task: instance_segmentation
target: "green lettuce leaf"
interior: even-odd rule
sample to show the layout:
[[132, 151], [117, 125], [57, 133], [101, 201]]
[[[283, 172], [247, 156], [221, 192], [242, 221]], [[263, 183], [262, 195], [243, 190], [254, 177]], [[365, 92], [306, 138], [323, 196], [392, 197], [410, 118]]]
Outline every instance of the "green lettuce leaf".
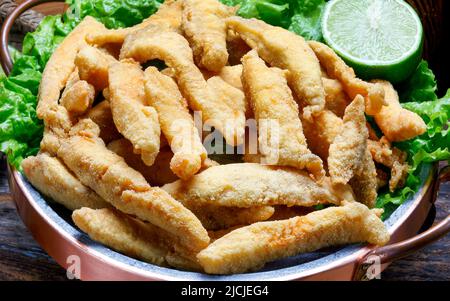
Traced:
[[436, 92], [437, 88], [437, 84], [435, 76], [429, 67], [427, 62], [423, 60], [418, 66], [416, 70], [410, 78], [404, 83], [397, 87], [400, 97], [401, 101], [406, 102], [415, 102], [432, 101], [437, 99]]
[[302, 36], [308, 40], [313, 40], [322, 41], [323, 39], [321, 25], [322, 14], [326, 3], [325, 0], [306, 0], [304, 1], [291, 1], [292, 5], [292, 9], [294, 13], [291, 19], [291, 23], [288, 29]]

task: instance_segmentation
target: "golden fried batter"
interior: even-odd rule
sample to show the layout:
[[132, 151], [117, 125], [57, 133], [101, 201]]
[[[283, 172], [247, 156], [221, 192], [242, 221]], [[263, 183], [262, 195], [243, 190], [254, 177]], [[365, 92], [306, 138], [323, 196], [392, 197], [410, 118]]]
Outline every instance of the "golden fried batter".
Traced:
[[99, 103], [87, 112], [86, 117], [89, 118], [99, 126], [100, 130], [100, 136], [106, 144], [110, 142], [121, 138], [121, 134], [118, 132], [113, 119], [110, 105], [109, 101], [105, 100]]
[[382, 86], [385, 92], [385, 98], [387, 102], [387, 106], [384, 106], [379, 113], [375, 115], [375, 120], [377, 124], [389, 141], [394, 142], [409, 140], [426, 132], [427, 126], [420, 116], [415, 113], [401, 107], [399, 100], [399, 97], [392, 84], [386, 81], [373, 81]]
[[60, 160], [45, 153], [41, 153], [36, 156], [29, 157], [22, 161], [22, 168], [27, 178], [38, 190], [58, 203], [61, 204], [70, 210], [74, 210], [84, 207], [95, 208], [104, 208], [110, 205], [92, 190], [81, 183], [64, 165]]
[[182, 16], [182, 28], [185, 36], [189, 41], [193, 50], [194, 57], [197, 64], [200, 68], [205, 68], [210, 71], [217, 72], [221, 70], [228, 62], [228, 55], [226, 41], [226, 29], [225, 18], [234, 15], [235, 8], [229, 7], [216, 0], [182, 0], [183, 13]]
[[86, 45], [85, 37], [89, 33], [96, 32], [104, 26], [89, 15], [63, 40], [53, 53], [45, 67], [40, 84], [39, 90], [37, 110], [36, 109], [37, 115], [40, 119], [46, 119], [46, 115], [52, 105], [57, 104], [60, 97], [60, 92], [65, 86], [70, 76], [75, 68], [75, 58], [79, 50]]
[[60, 104], [66, 108], [72, 115], [78, 116], [83, 114], [87, 112], [91, 107], [95, 97], [95, 91], [94, 87], [84, 80], [81, 80], [66, 88], [63, 93], [60, 100]]
[[288, 82], [300, 100], [306, 104], [303, 113], [307, 119], [323, 110], [325, 105], [325, 94], [322, 80], [320, 64], [313, 52], [304, 39], [300, 36], [279, 27], [272, 26], [262, 21], [255, 19], [245, 19], [238, 17], [229, 17], [227, 21], [228, 28], [232, 31], [236, 32], [250, 47], [257, 50], [260, 57], [273, 66], [289, 70]]
[[366, 125], [366, 119], [364, 113], [364, 100], [362, 96], [358, 95], [346, 109], [343, 121], [344, 123], [342, 130], [335, 138], [329, 149], [328, 167], [331, 178], [334, 184], [347, 184], [354, 175], [360, 173], [363, 166], [363, 162], [367, 147], [368, 131]]
[[171, 30], [177, 31], [180, 29], [182, 18], [182, 1], [178, 0], [166, 0], [159, 8], [157, 12], [153, 14], [142, 22], [132, 27], [110, 30], [103, 26], [102, 30], [97, 32], [91, 33], [87, 36], [87, 40], [89, 43], [101, 46], [107, 44], [122, 44], [124, 41], [127, 35], [134, 33], [150, 25], [155, 25], [164, 27]]
[[357, 201], [364, 204], [370, 208], [374, 208], [376, 203], [377, 195], [378, 184], [377, 171], [368, 146], [367, 145], [364, 157], [362, 163], [362, 167], [360, 171], [356, 173], [349, 183], [355, 193], [355, 197]]
[[189, 207], [188, 203], [199, 204], [210, 204], [220, 206], [248, 208], [254, 206], [287, 205], [310, 206], [321, 204], [338, 204], [344, 199], [333, 191], [328, 182], [319, 185], [311, 179], [306, 172], [290, 168], [273, 167], [250, 163], [238, 163], [212, 167], [195, 176], [188, 181], [178, 181], [161, 187]]
[[332, 78], [339, 80], [343, 86], [350, 99], [354, 99], [358, 94], [365, 97], [366, 103], [365, 113], [372, 116], [380, 112], [382, 107], [387, 104], [385, 100], [384, 89], [379, 85], [366, 82], [357, 78], [352, 68], [346, 65], [344, 61], [328, 46], [322, 43], [314, 41], [308, 41], [310, 47], [311, 47], [318, 58], [321, 64]]
[[133, 144], [136, 153], [140, 154], [145, 164], [149, 166], [153, 165], [160, 148], [160, 136], [161, 132], [157, 113], [154, 108], [146, 105], [146, 98], [144, 86], [144, 74], [139, 65], [132, 62], [123, 61], [111, 65], [109, 69], [109, 84], [111, 109], [114, 122], [119, 132]]
[[397, 187], [402, 187], [404, 186], [409, 169], [409, 166], [406, 162], [407, 154], [397, 148], [391, 146], [390, 141], [383, 137], [378, 141], [368, 140], [368, 146], [371, 153], [374, 161], [383, 165], [391, 169], [391, 177], [389, 183], [390, 191], [394, 191]]
[[[167, 193], [159, 188], [151, 188], [142, 175], [127, 165], [123, 158], [108, 150], [101, 141], [84, 133], [83, 136], [75, 135], [63, 140], [58, 155], [71, 170], [77, 175], [81, 182], [95, 191], [104, 199], [118, 209], [125, 213], [134, 215], [142, 220], [147, 221], [179, 237], [181, 241], [188, 248], [198, 251], [207, 246], [209, 239], [205, 230], [198, 219], [189, 211]], [[85, 120], [82, 122], [95, 125], [91, 120]]]
[[251, 110], [250, 105], [246, 99], [243, 91], [234, 87], [225, 81], [219, 76], [211, 76], [207, 81], [208, 86], [215, 91], [218, 96], [228, 105], [234, 109], [232, 110], [241, 111], [243, 115], [247, 115]]
[[85, 80], [89, 83], [94, 86], [96, 91], [101, 91], [109, 86], [108, 73], [109, 65], [117, 62], [113, 57], [106, 53], [94, 47], [90, 46], [85, 46], [80, 50], [75, 59], [75, 65], [78, 67], [80, 79]]
[[344, 116], [345, 110], [347, 106], [351, 103], [351, 101], [345, 92], [341, 83], [337, 80], [329, 79], [330, 78], [322, 78], [325, 92], [326, 100], [325, 108], [329, 110], [341, 118]]
[[[290, 166], [300, 169], [306, 169], [310, 172], [318, 179], [322, 178], [325, 174], [322, 164], [322, 160], [317, 156], [311, 153], [307, 146], [300, 119], [298, 106], [293, 97], [283, 73], [267, 67], [264, 61], [259, 58], [255, 50], [253, 50], [243, 57], [242, 61], [243, 65], [242, 81], [247, 98], [250, 103], [258, 125], [260, 152], [270, 165]], [[277, 141], [270, 142], [271, 137], [275, 137]], [[276, 126], [271, 122], [277, 122]]]
[[258, 223], [235, 230], [215, 241], [197, 255], [200, 263], [208, 274], [224, 274], [241, 273], [259, 269], [267, 262], [301, 253], [311, 252], [329, 246], [361, 242], [366, 242], [381, 246], [386, 244], [389, 240], [389, 234], [385, 226], [376, 214], [360, 203], [351, 203], [341, 207], [332, 207], [311, 213], [305, 216], [295, 217], [287, 220]]
[[241, 81], [243, 67], [241, 63], [237, 65], [231, 66], [226, 66], [222, 68], [218, 74], [219, 78], [220, 77], [226, 82], [232, 86], [242, 91], [243, 91], [242, 79]]
[[151, 185], [161, 186], [175, 181], [179, 178], [170, 170], [170, 162], [174, 156], [170, 149], [162, 148], [158, 154], [154, 164], [150, 167], [144, 164], [140, 156], [133, 153], [133, 146], [127, 139], [119, 139], [108, 144], [107, 148], [125, 159], [126, 163], [131, 167], [141, 173], [144, 177]]
[[171, 170], [180, 178], [186, 180], [198, 172], [207, 156], [207, 152], [202, 143], [197, 129], [191, 116], [185, 100], [182, 96], [175, 82], [169, 77], [162, 74], [154, 67], [149, 67], [145, 72], [145, 90], [149, 104], [155, 108], [158, 113], [161, 129], [170, 145], [174, 155], [170, 163]]
[[212, 89], [207, 84], [202, 74], [196, 65], [194, 64], [192, 51], [189, 47], [187, 40], [182, 36], [174, 32], [169, 31], [165, 31], [160, 28], [150, 26], [145, 29], [140, 31], [135, 34], [129, 35], [126, 39], [121, 52], [121, 58], [132, 58], [142, 63], [150, 60], [157, 59], [163, 60], [168, 66], [174, 69], [175, 73], [175, 77], [181, 92], [188, 102], [191, 109], [195, 111], [202, 111], [203, 122], [214, 127], [222, 133], [229, 145], [238, 145], [243, 143], [244, 136], [245, 118], [243, 112], [234, 110], [220, 99]]

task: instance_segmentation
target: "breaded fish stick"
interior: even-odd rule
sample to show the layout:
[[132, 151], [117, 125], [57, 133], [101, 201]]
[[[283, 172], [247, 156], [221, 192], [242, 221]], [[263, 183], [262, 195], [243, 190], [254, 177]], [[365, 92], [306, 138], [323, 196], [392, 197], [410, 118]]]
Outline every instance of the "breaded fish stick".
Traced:
[[157, 113], [154, 108], [146, 105], [146, 99], [144, 85], [144, 74], [139, 65], [132, 62], [123, 61], [111, 65], [109, 69], [109, 84], [111, 109], [114, 122], [119, 132], [133, 144], [136, 153], [140, 154], [145, 164], [149, 166], [153, 165], [160, 148], [160, 136], [161, 132]]
[[234, 15], [235, 8], [229, 7], [216, 0], [182, 0], [183, 13], [182, 14], [182, 29], [186, 37], [189, 41], [193, 50], [194, 57], [197, 64], [200, 68], [205, 68], [210, 71], [217, 72], [221, 70], [228, 62], [228, 54], [226, 42], [226, 38], [227, 34], [226, 29], [225, 18]]
[[401, 107], [399, 100], [399, 97], [392, 84], [386, 81], [373, 81], [382, 86], [385, 92], [385, 99], [387, 103], [374, 118], [377, 124], [389, 141], [394, 142], [409, 140], [426, 132], [427, 126], [420, 116], [415, 113]]
[[207, 152], [202, 143], [197, 129], [194, 124], [193, 119], [189, 112], [186, 101], [182, 96], [176, 84], [173, 79], [160, 73], [155, 67], [148, 67], [145, 72], [145, 89], [148, 101], [151, 106], [155, 108], [158, 113], [161, 129], [165, 136], [174, 154], [170, 164], [171, 170], [180, 178], [186, 180], [198, 172], [207, 156]]
[[218, 75], [219, 76], [226, 82], [232, 86], [242, 91], [243, 91], [242, 78], [241, 80], [242, 74], [243, 65], [241, 64], [237, 65], [231, 66], [226, 66], [221, 69]]
[[107, 148], [125, 159], [126, 163], [131, 167], [141, 173], [148, 182], [152, 185], [161, 186], [175, 181], [179, 178], [170, 170], [170, 163], [173, 157], [173, 153], [168, 149], [162, 148], [158, 154], [154, 164], [150, 167], [144, 164], [140, 156], [133, 153], [133, 146], [127, 139], [119, 139], [108, 144]]
[[273, 215], [274, 211], [273, 207], [267, 206], [254, 207], [246, 208], [228, 207], [209, 205], [202, 204], [198, 205], [188, 201], [182, 203], [197, 216], [207, 230], [215, 230], [224, 229], [240, 225], [248, 225], [253, 223], [267, 220]]
[[398, 187], [402, 187], [404, 184], [409, 170], [409, 166], [406, 162], [407, 154], [399, 149], [391, 146], [391, 144], [384, 136], [378, 141], [368, 140], [368, 147], [372, 155], [374, 161], [383, 165], [391, 169], [391, 177], [389, 183], [389, 187], [392, 192]]
[[103, 25], [90, 16], [88, 16], [63, 40], [53, 53], [45, 67], [40, 84], [39, 90], [37, 110], [37, 116], [41, 119], [45, 119], [45, 116], [51, 105], [57, 104], [60, 97], [60, 92], [64, 87], [71, 74], [75, 70], [75, 65], [74, 61], [79, 49], [86, 45], [85, 37], [86, 37], [88, 33], [96, 32], [102, 29]]
[[228, 83], [218, 76], [212, 76], [207, 80], [208, 86], [212, 88], [220, 98], [231, 107], [235, 110], [241, 112], [246, 115], [251, 112], [250, 105], [246, 99], [244, 92], [241, 90], [236, 88]]
[[22, 167], [27, 178], [38, 190], [58, 203], [61, 204], [70, 210], [75, 210], [84, 207], [95, 208], [93, 209], [109, 207], [109, 204], [92, 190], [81, 183], [64, 165], [60, 160], [45, 153], [41, 153], [36, 156], [29, 157], [22, 161]]
[[145, 29], [127, 37], [123, 46], [121, 53], [121, 58], [132, 58], [142, 63], [154, 59], [158, 59], [162, 60], [170, 67], [174, 69], [177, 82], [181, 92], [188, 102], [191, 109], [195, 111], [201, 111], [204, 123], [213, 126], [222, 133], [228, 144], [233, 145], [239, 145], [243, 143], [245, 131], [245, 115], [240, 111], [234, 110], [220, 99], [208, 85], [198, 67], [194, 64], [192, 51], [186, 39], [182, 36], [174, 32], [169, 31], [165, 31], [160, 28], [150, 26]]
[[326, 97], [326, 101], [325, 108], [329, 110], [341, 118], [344, 116], [345, 109], [351, 102], [351, 101], [345, 92], [342, 85], [339, 81], [323, 77], [322, 79], [324, 87]]
[[381, 85], [369, 83], [357, 78], [353, 69], [345, 64], [345, 62], [328, 46], [322, 43], [314, 41], [308, 41], [310, 47], [311, 47], [318, 58], [321, 64], [326, 70], [331, 77], [340, 81], [344, 87], [344, 88], [350, 99], [354, 99], [359, 94], [365, 97], [366, 103], [365, 113], [372, 116], [380, 112], [382, 106], [387, 104], [385, 100], [384, 91]]
[[[246, 96], [250, 103], [258, 125], [259, 140], [260, 152], [270, 165], [290, 166], [300, 169], [306, 169], [319, 179], [326, 175], [321, 160], [317, 155], [312, 154], [307, 145], [299, 115], [299, 111], [298, 106], [293, 97], [283, 73], [267, 67], [264, 61], [259, 58], [255, 50], [251, 51], [242, 58], [243, 69], [242, 80]], [[264, 140], [276, 136], [278, 137], [277, 145], [274, 146]], [[272, 124], [263, 122], [267, 120], [277, 122], [277, 127], [273, 128]]]
[[[184, 250], [178, 246], [177, 239], [158, 227], [141, 221], [118, 211], [112, 208], [96, 210], [85, 208], [73, 212], [72, 218], [76, 225], [93, 239], [129, 256], [137, 258], [156, 265], [165, 266], [169, 264], [177, 268], [181, 267], [175, 263], [188, 260], [182, 256], [193, 257], [191, 261], [196, 261], [192, 254], [183, 254]], [[201, 269], [197, 262], [195, 270]]]
[[117, 62], [112, 56], [94, 47], [90, 46], [85, 46], [80, 50], [75, 59], [75, 64], [79, 71], [80, 79], [84, 80], [94, 86], [96, 91], [101, 91], [109, 86], [108, 73], [109, 65]]
[[324, 109], [325, 103], [325, 96], [320, 65], [318, 60], [305, 40], [300, 36], [279, 27], [272, 26], [262, 21], [255, 19], [244, 19], [240, 17], [229, 17], [227, 21], [228, 28], [233, 31], [238, 33], [243, 40], [252, 48], [257, 50], [260, 57], [271, 65], [283, 69], [290, 70], [288, 78], [289, 84], [299, 99], [306, 104], [303, 113], [306, 119], [310, 119], [311, 115], [315, 115]]
[[178, 181], [161, 187], [174, 197], [184, 203], [207, 204], [220, 206], [249, 208], [255, 206], [287, 205], [292, 206], [313, 206], [319, 204], [339, 204], [343, 199], [334, 192], [328, 183], [318, 184], [311, 179], [306, 172], [290, 168], [273, 167], [252, 163], [239, 163], [212, 167], [193, 177], [188, 181]]
[[100, 136], [106, 144], [110, 142], [121, 138], [121, 134], [118, 132], [113, 119], [110, 104], [108, 100], [103, 100], [87, 112], [86, 117], [89, 118], [99, 126], [100, 130]]
[[105, 27], [100, 31], [92, 33], [87, 36], [87, 40], [89, 43], [101, 46], [105, 44], [122, 44], [124, 41], [127, 35], [134, 33], [142, 29], [151, 24], [165, 27], [165, 28], [176, 31], [180, 29], [182, 18], [182, 1], [178, 0], [166, 0], [159, 8], [157, 12], [153, 14], [142, 22], [132, 27], [110, 30]]
[[64, 90], [60, 100], [60, 104], [66, 108], [70, 113], [76, 116], [82, 115], [88, 111], [91, 107], [95, 97], [95, 91], [94, 87], [84, 80], [80, 80]]
[[366, 119], [364, 113], [364, 98], [359, 94], [346, 109], [343, 121], [344, 123], [342, 130], [336, 137], [330, 147], [329, 151], [328, 166], [330, 175], [333, 183], [336, 184], [347, 184], [354, 175], [360, 173], [363, 166], [363, 162], [367, 147], [368, 131], [366, 125]]
[[360, 203], [352, 203], [341, 207], [332, 207], [311, 213], [305, 216], [295, 217], [288, 220], [258, 223], [235, 230], [215, 241], [207, 248], [196, 255], [200, 263], [208, 274], [227, 274], [248, 272], [261, 268], [266, 263], [274, 260], [317, 250], [326, 247], [361, 242], [365, 242], [381, 246], [389, 242], [390, 236], [382, 221], [378, 218], [376, 214]]
[[177, 236], [184, 245], [194, 251], [198, 251], [206, 247], [209, 241], [206, 231], [196, 217], [180, 203], [175, 200], [167, 193], [159, 188], [152, 188], [145, 180], [141, 174], [129, 167], [121, 157], [108, 150], [100, 140], [95, 137], [91, 138], [85, 135], [81, 136], [73, 136], [63, 140], [58, 155], [72, 171], [77, 175], [81, 182], [95, 191], [104, 199], [122, 212], [136, 216], [143, 221], [147, 221]]
[[377, 171], [369, 149], [367, 145], [364, 157], [362, 163], [362, 167], [360, 171], [355, 174], [349, 183], [355, 193], [355, 197], [357, 201], [364, 204], [370, 208], [374, 208], [376, 204], [378, 184]]

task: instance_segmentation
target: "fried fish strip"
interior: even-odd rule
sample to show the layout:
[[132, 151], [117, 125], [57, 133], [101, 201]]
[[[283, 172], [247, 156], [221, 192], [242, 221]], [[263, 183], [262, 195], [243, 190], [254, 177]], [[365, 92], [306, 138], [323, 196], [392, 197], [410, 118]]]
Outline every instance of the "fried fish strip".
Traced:
[[110, 105], [109, 101], [105, 100], [99, 103], [87, 112], [86, 117], [89, 118], [99, 126], [100, 130], [100, 137], [106, 144], [110, 142], [121, 138], [121, 134], [118, 132], [113, 119]]
[[230, 66], [226, 66], [222, 68], [218, 75], [219, 76], [226, 82], [232, 86], [242, 91], [243, 91], [242, 79], [241, 81], [243, 67], [241, 63], [238, 65]]
[[146, 99], [144, 85], [144, 74], [139, 65], [132, 62], [123, 61], [110, 65], [109, 71], [109, 83], [111, 110], [114, 122], [119, 132], [133, 144], [136, 153], [140, 154], [145, 164], [149, 166], [153, 165], [160, 148], [160, 136], [161, 132], [157, 113], [154, 108], [146, 105]]
[[94, 47], [90, 46], [85, 46], [80, 50], [75, 59], [75, 64], [79, 71], [80, 79], [84, 80], [94, 86], [96, 91], [101, 91], [108, 87], [109, 83], [108, 78], [108, 73], [109, 65], [117, 61], [110, 55]]
[[191, 45], [196, 63], [201, 68], [205, 68], [210, 71], [217, 72], [227, 64], [228, 60], [228, 54], [226, 42], [226, 38], [227, 34], [226, 29], [225, 18], [234, 15], [235, 8], [229, 7], [216, 0], [182, 0], [183, 11], [182, 16], [182, 28], [186, 37], [189, 41]]
[[170, 170], [170, 162], [173, 157], [173, 153], [168, 149], [162, 148], [158, 154], [154, 164], [150, 167], [144, 164], [140, 156], [133, 153], [133, 146], [127, 139], [119, 139], [108, 144], [107, 148], [125, 159], [126, 163], [131, 167], [141, 173], [148, 182], [153, 185], [160, 186], [176, 181], [179, 178]]
[[70, 113], [76, 116], [82, 115], [90, 109], [94, 101], [95, 95], [95, 91], [94, 87], [84, 80], [80, 80], [64, 90], [60, 100], [60, 104], [66, 108]]
[[360, 171], [356, 173], [349, 183], [355, 193], [355, 197], [357, 201], [364, 204], [370, 208], [374, 208], [376, 203], [378, 186], [379, 182], [378, 183], [377, 172], [376, 167], [369, 149], [367, 145], [364, 157], [362, 163], [362, 167]]
[[389, 183], [390, 191], [394, 191], [398, 187], [402, 187], [406, 180], [407, 174], [409, 170], [409, 166], [406, 162], [407, 154], [399, 149], [391, 146], [391, 144], [384, 136], [378, 141], [368, 140], [368, 146], [371, 153], [374, 161], [383, 165], [391, 169], [391, 177]]
[[326, 101], [325, 108], [329, 110], [341, 118], [344, 116], [345, 110], [347, 106], [351, 103], [351, 101], [345, 92], [343, 86], [340, 82], [336, 80], [325, 78], [322, 78], [326, 97]]
[[225, 81], [219, 76], [212, 76], [207, 80], [208, 86], [212, 88], [218, 95], [222, 100], [235, 110], [240, 111], [245, 115], [251, 112], [250, 105], [246, 99], [245, 95], [242, 90], [236, 88]]
[[253, 223], [267, 220], [273, 215], [274, 211], [273, 207], [267, 206], [254, 207], [246, 208], [228, 207], [209, 205], [202, 204], [198, 205], [192, 202], [187, 201], [182, 203], [197, 216], [207, 230], [215, 230], [224, 229], [240, 225], [248, 225]]
[[364, 98], [359, 94], [347, 108], [346, 108], [343, 121], [344, 123], [342, 130], [336, 137], [330, 147], [329, 151], [328, 166], [330, 175], [333, 183], [336, 184], [347, 184], [354, 175], [360, 173], [363, 166], [363, 162], [367, 147], [368, 131], [366, 125], [366, 119], [364, 113]]
[[180, 29], [182, 18], [182, 1], [176, 0], [166, 0], [160, 7], [157, 12], [153, 14], [142, 22], [132, 27], [110, 30], [105, 27], [103, 27], [101, 31], [92, 33], [87, 36], [87, 40], [89, 43], [101, 46], [107, 44], [122, 44], [124, 41], [127, 35], [134, 33], [150, 25], [162, 26], [171, 30], [177, 31]]
[[192, 51], [186, 39], [182, 36], [174, 32], [161, 30], [161, 28], [149, 26], [145, 29], [135, 34], [129, 35], [126, 39], [121, 52], [121, 58], [132, 58], [142, 63], [154, 59], [158, 59], [162, 60], [175, 71], [175, 77], [179, 87], [183, 95], [187, 100], [191, 109], [195, 111], [201, 111], [204, 124], [208, 124], [220, 131], [229, 145], [239, 145], [243, 143], [245, 131], [245, 115], [240, 111], [234, 110], [222, 101], [207, 84], [202, 74], [196, 65], [194, 64]]
[[328, 46], [322, 43], [314, 41], [308, 41], [310, 47], [311, 47], [318, 58], [321, 64], [332, 78], [339, 80], [343, 86], [350, 99], [354, 99], [359, 94], [365, 97], [366, 103], [365, 113], [372, 116], [380, 112], [382, 107], [387, 104], [385, 99], [384, 90], [381, 85], [369, 83], [357, 78], [353, 69], [345, 64], [345, 62]]
[[93, 18], [88, 16], [65, 38], [53, 53], [46, 65], [44, 70], [39, 88], [37, 111], [37, 116], [41, 119], [46, 119], [45, 116], [51, 105], [57, 104], [60, 97], [60, 93], [66, 84], [75, 67], [74, 61], [79, 49], [86, 45], [85, 37], [89, 33], [96, 32], [104, 26]]
[[[178, 268], [181, 265], [176, 262], [185, 262], [188, 257], [193, 257], [191, 261], [196, 262], [195, 257], [188, 253], [184, 254], [184, 250], [177, 245], [178, 243], [177, 239], [158, 227], [141, 221], [118, 211], [112, 208], [96, 210], [85, 208], [73, 212], [72, 218], [76, 225], [93, 239], [129, 256], [137, 258], [156, 265], [165, 266], [169, 264]], [[197, 270], [201, 269], [197, 263]]]
[[155, 108], [158, 113], [161, 128], [174, 154], [170, 164], [171, 170], [180, 178], [186, 180], [198, 172], [207, 156], [207, 152], [202, 143], [197, 129], [194, 124], [193, 119], [189, 112], [186, 101], [182, 96], [176, 84], [173, 79], [160, 73], [155, 67], [148, 67], [145, 72], [145, 89], [148, 101], [151, 106]]
[[[326, 175], [321, 160], [317, 155], [312, 154], [307, 145], [299, 115], [299, 111], [298, 106], [293, 97], [283, 73], [273, 69], [268, 68], [263, 60], [259, 58], [255, 50], [253, 50], [245, 55], [242, 60], [243, 67], [242, 80], [246, 96], [250, 103], [258, 125], [260, 152], [269, 164], [273, 165], [288, 166], [294, 167], [300, 169], [306, 169], [319, 179]], [[268, 141], [271, 137], [277, 137], [276, 145], [271, 145], [272, 143]], [[277, 123], [275, 127], [273, 121]], [[272, 121], [269, 123], [264, 121]]]
[[328, 183], [319, 184], [312, 180], [306, 172], [287, 167], [283, 168], [266, 166], [253, 163], [239, 163], [212, 167], [193, 177], [188, 181], [177, 181], [162, 187], [165, 191], [169, 192], [172, 196], [183, 203], [206, 204], [221, 206], [246, 208], [257, 206], [286, 205], [311, 206], [319, 204], [339, 204], [342, 200], [340, 196], [336, 195]]
[[376, 123], [390, 142], [398, 142], [408, 140], [420, 135], [426, 132], [427, 126], [420, 116], [415, 113], [401, 107], [399, 100], [399, 97], [392, 84], [386, 81], [374, 81], [375, 83], [380, 85], [384, 88], [385, 94], [385, 98], [387, 102], [387, 106], [384, 106], [379, 113], [374, 116]]
[[63, 205], [70, 210], [75, 210], [84, 207], [95, 208], [104, 208], [110, 206], [102, 198], [89, 188], [82, 184], [64, 165], [60, 160], [45, 153], [41, 153], [36, 156], [29, 157], [22, 161], [22, 167], [27, 178], [32, 184], [36, 188], [45, 195], [51, 198], [56, 202]]
[[57, 156], [77, 175], [81, 182], [95, 191], [104, 199], [122, 212], [136, 216], [143, 221], [147, 221], [177, 236], [185, 247], [197, 252], [208, 245], [209, 239], [205, 230], [195, 215], [174, 199], [166, 192], [158, 188], [151, 188], [142, 175], [128, 166], [122, 158], [106, 148], [101, 140], [93, 137], [75, 135], [63, 140]]
[[306, 104], [303, 113], [306, 119], [310, 119], [311, 115], [315, 115], [324, 109], [325, 103], [325, 96], [320, 65], [314, 53], [302, 37], [279, 27], [272, 26], [262, 21], [254, 19], [245, 19], [238, 17], [229, 17], [227, 21], [228, 28], [232, 31], [236, 32], [250, 47], [257, 50], [260, 57], [273, 66], [289, 70], [288, 82], [299, 99]]
[[390, 240], [390, 235], [382, 222], [376, 214], [360, 203], [351, 203], [341, 207], [332, 207], [311, 213], [305, 216], [295, 217], [288, 220], [256, 223], [252, 225], [235, 230], [215, 241], [197, 255], [200, 263], [208, 274], [224, 274], [241, 273], [258, 269], [268, 262], [278, 259], [313, 251], [330, 246], [361, 242], [366, 242], [381, 246], [386, 244]]

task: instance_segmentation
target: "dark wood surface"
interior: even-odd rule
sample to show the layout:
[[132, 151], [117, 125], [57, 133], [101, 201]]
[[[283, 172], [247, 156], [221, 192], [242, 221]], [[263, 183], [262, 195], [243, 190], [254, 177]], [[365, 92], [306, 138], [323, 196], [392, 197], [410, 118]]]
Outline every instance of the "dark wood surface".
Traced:
[[[18, 216], [14, 203], [8, 193], [5, 162], [1, 162], [0, 170], [0, 280], [67, 280], [65, 271], [39, 247]], [[450, 235], [447, 236], [410, 256], [393, 263], [382, 275], [382, 280], [450, 280]], [[443, 184], [435, 208], [430, 214], [423, 228], [428, 228], [432, 223], [443, 219], [450, 211], [450, 184]]]

